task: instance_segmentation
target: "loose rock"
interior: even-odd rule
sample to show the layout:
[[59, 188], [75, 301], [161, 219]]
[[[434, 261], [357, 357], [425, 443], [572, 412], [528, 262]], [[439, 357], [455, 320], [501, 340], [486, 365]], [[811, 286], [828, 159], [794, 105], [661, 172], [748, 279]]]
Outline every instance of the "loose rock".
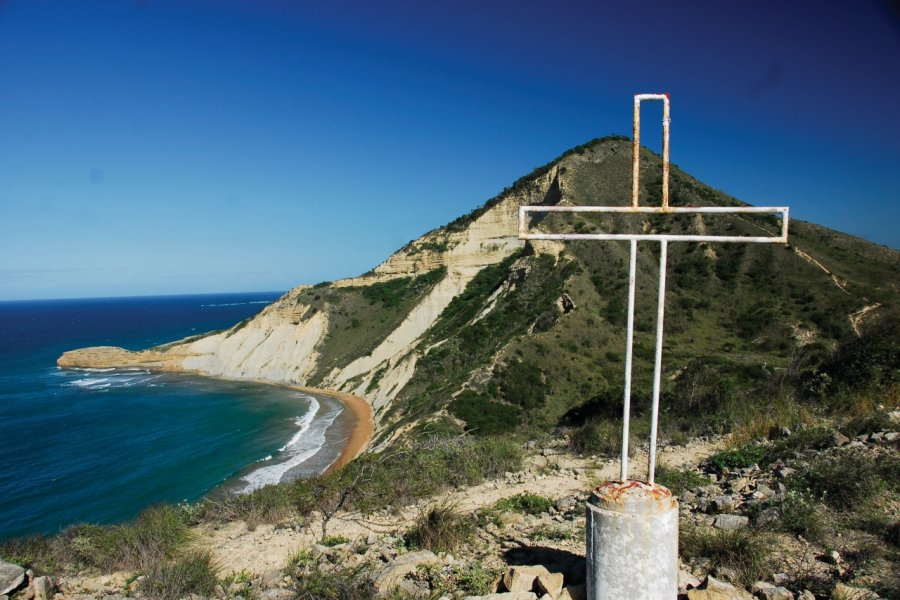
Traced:
[[741, 590], [730, 584], [713, 578], [709, 575], [704, 582], [702, 588], [689, 590], [687, 593], [688, 600], [752, 600], [753, 598], [748, 592]]
[[15, 590], [25, 582], [25, 570], [23, 567], [10, 563], [4, 561], [0, 561], [0, 594], [5, 595]]
[[529, 591], [533, 589], [535, 580], [538, 575], [549, 574], [549, 570], [540, 565], [530, 566], [511, 566], [503, 576], [502, 582], [506, 590], [510, 592]]
[[380, 593], [386, 593], [394, 590], [407, 575], [415, 572], [420, 565], [432, 563], [440, 563], [440, 561], [434, 553], [426, 550], [407, 553], [399, 556], [393, 560], [378, 573], [375, 577], [373, 583], [376, 589]]

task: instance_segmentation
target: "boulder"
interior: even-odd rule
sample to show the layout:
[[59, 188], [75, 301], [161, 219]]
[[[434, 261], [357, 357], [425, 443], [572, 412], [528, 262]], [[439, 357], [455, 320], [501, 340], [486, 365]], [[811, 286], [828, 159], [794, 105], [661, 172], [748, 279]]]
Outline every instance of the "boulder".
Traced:
[[413, 552], [397, 556], [376, 574], [373, 581], [374, 586], [379, 593], [385, 594], [393, 591], [408, 574], [415, 573], [419, 566], [426, 564], [440, 564], [440, 560], [433, 552], [425, 550]]
[[689, 588], [696, 588], [700, 586], [701, 582], [698, 578], [688, 571], [680, 569], [678, 573], [678, 590], [679, 594], [685, 594]]
[[741, 492], [750, 486], [750, 480], [744, 476], [739, 478], [731, 481], [729, 485], [732, 492], [735, 493], [739, 493]]
[[288, 600], [294, 598], [293, 592], [287, 589], [270, 589], [262, 592], [259, 596], [261, 600]]
[[0, 560], [0, 595], [7, 595], [21, 586], [25, 581], [25, 569], [20, 566]]
[[559, 499], [555, 502], [555, 506], [556, 510], [563, 512], [567, 512], [577, 507], [578, 501], [575, 496], [566, 496]]
[[842, 583], [838, 583], [834, 589], [831, 596], [832, 600], [872, 600], [880, 598], [876, 593], [867, 589], [848, 586]]
[[811, 591], [807, 590], [803, 590], [797, 598], [797, 600], [816, 600], [814, 595]]
[[53, 593], [53, 581], [48, 577], [43, 576], [37, 577], [32, 581], [31, 587], [34, 593], [35, 600], [51, 600]]
[[579, 585], [565, 586], [555, 600], [586, 600], [586, 591], [584, 583]]
[[564, 577], [562, 573], [548, 573], [546, 574], [539, 574], [535, 580], [535, 584], [537, 591], [549, 595], [554, 598], [560, 593], [563, 587]]
[[537, 600], [537, 595], [533, 592], [506, 592], [504, 593], [494, 593], [481, 596], [469, 596], [464, 598], [464, 600]]
[[721, 529], [730, 531], [745, 528], [749, 523], [749, 518], [741, 515], [727, 514], [721, 514], [716, 517], [714, 523], [714, 527]]
[[753, 497], [760, 500], [767, 500], [775, 497], [776, 493], [772, 488], [765, 484], [759, 484], [756, 489], [753, 493]]
[[535, 580], [538, 575], [549, 574], [549, 570], [540, 565], [529, 566], [529, 565], [518, 566], [510, 567], [503, 576], [502, 583], [506, 590], [510, 592], [529, 591], [533, 589]]
[[760, 512], [756, 519], [756, 524], [762, 527], [769, 526], [777, 523], [780, 518], [780, 509], [776, 506], [772, 506]]
[[729, 512], [735, 509], [737, 505], [737, 503], [734, 497], [730, 495], [721, 495], [712, 497], [708, 500], [715, 512], [722, 513]]
[[409, 579], [402, 579], [397, 588], [402, 598], [427, 598], [431, 592], [430, 588], [427, 582], [423, 581], [416, 581]]
[[752, 585], [752, 591], [756, 597], [765, 600], [794, 600], [794, 596], [792, 592], [783, 587], [777, 586], [773, 583], [762, 581], [758, 581]]
[[753, 600], [753, 596], [747, 592], [727, 583], [708, 576], [699, 589], [688, 590], [687, 595], [688, 600]]

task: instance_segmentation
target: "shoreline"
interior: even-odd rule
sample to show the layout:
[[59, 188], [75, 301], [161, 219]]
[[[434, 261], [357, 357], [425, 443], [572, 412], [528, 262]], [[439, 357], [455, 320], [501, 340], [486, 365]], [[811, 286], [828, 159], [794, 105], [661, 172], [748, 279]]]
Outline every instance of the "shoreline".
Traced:
[[157, 372], [164, 372], [204, 377], [224, 381], [247, 382], [277, 386], [302, 392], [328, 396], [340, 402], [351, 414], [355, 421], [353, 429], [338, 458], [322, 472], [329, 473], [347, 464], [366, 450], [373, 437], [374, 429], [373, 411], [370, 405], [364, 398], [345, 392], [298, 385], [294, 383], [246, 378], [238, 378], [212, 375], [191, 369], [185, 369], [166, 361], [161, 353], [152, 349], [138, 352], [129, 351], [113, 346], [103, 346], [85, 348], [64, 352], [57, 360], [57, 367], [64, 369], [106, 368], [121, 369], [131, 367], [138, 367]]
[[337, 459], [330, 464], [323, 472], [323, 474], [330, 473], [346, 465], [363, 453], [368, 447], [372, 439], [374, 428], [372, 408], [364, 398], [349, 393], [291, 384], [274, 384], [305, 393], [328, 396], [337, 400], [350, 412], [355, 421], [354, 426], [349, 438]]

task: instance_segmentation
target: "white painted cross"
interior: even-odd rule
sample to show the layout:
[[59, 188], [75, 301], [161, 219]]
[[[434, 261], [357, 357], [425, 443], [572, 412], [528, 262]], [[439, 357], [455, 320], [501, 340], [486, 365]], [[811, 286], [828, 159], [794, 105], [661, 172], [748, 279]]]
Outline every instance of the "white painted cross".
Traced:
[[[667, 254], [669, 242], [707, 242], [788, 243], [788, 207], [669, 207], [669, 151], [670, 99], [668, 94], [636, 94], [634, 98], [633, 141], [633, 178], [631, 206], [520, 206], [519, 211], [519, 239], [528, 240], [630, 240], [630, 263], [625, 364], [624, 397], [621, 466], [621, 481], [628, 481], [628, 452], [632, 367], [637, 246], [637, 241], [660, 241], [660, 263], [655, 360], [654, 367], [648, 481], [652, 486], [655, 477], [658, 413], [662, 356]], [[610, 233], [529, 233], [527, 214], [551, 212], [655, 214], [666, 215], [723, 213], [734, 214], [781, 214], [781, 231], [779, 236], [743, 236]], [[641, 101], [658, 100], [663, 102], [662, 189], [661, 206], [643, 207], [638, 205], [640, 152], [640, 109]]]

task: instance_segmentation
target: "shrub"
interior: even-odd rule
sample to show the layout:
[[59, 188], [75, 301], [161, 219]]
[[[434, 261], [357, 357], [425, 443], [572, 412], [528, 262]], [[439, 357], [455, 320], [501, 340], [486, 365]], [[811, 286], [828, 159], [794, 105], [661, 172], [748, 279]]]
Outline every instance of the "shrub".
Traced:
[[841, 432], [852, 438], [860, 435], [873, 433], [888, 430], [892, 430], [895, 426], [889, 414], [883, 410], [879, 410], [871, 413], [854, 417], [840, 427]]
[[505, 400], [518, 405], [525, 409], [539, 408], [545, 404], [546, 398], [545, 386], [542, 372], [535, 365], [522, 361], [511, 361], [502, 371], [495, 376]]
[[322, 539], [320, 543], [325, 546], [329, 547], [333, 547], [339, 545], [349, 543], [349, 539], [343, 536], [337, 535], [332, 536], [327, 536]]
[[448, 552], [455, 551], [459, 546], [467, 543], [474, 532], [475, 524], [474, 520], [467, 515], [460, 514], [451, 505], [443, 504], [430, 508], [419, 515], [415, 524], [405, 537], [408, 544], [414, 547], [426, 549], [438, 552]]
[[786, 496], [780, 507], [779, 525], [782, 530], [791, 533], [800, 535], [813, 540], [821, 540], [824, 532], [823, 517], [821, 509], [804, 494], [792, 489]]
[[834, 435], [834, 430], [824, 426], [801, 428], [785, 439], [780, 440], [765, 452], [765, 462], [770, 463], [792, 457], [795, 453], [807, 450], [823, 450], [833, 445]]
[[711, 482], [706, 478], [692, 470], [680, 470], [661, 465], [657, 465], [655, 475], [655, 482], [669, 489], [674, 495], [678, 496], [687, 491], [697, 487], [709, 484]]
[[739, 581], [747, 586], [758, 580], [765, 578], [769, 574], [770, 554], [773, 545], [770, 535], [751, 529], [740, 529], [735, 531], [687, 529], [681, 532], [680, 541], [680, 552], [683, 556], [695, 558], [702, 557], [710, 560], [710, 566], [732, 569], [738, 576]]
[[294, 579], [293, 588], [297, 598], [301, 600], [375, 600], [379, 597], [373, 585], [371, 574], [364, 566], [353, 568], [339, 567], [325, 571], [319, 571], [317, 563], [309, 553], [300, 553], [293, 557], [284, 571]]
[[188, 540], [188, 528], [179, 508], [171, 506], [160, 506], [148, 509], [133, 521], [120, 525], [107, 526], [89, 525], [75, 525], [52, 537], [35, 536], [7, 542], [0, 548], [0, 555], [35, 569], [40, 572], [76, 571], [85, 568], [94, 568], [106, 572], [117, 570], [143, 570], [161, 562], [173, 555]]
[[297, 484], [286, 484], [265, 486], [248, 494], [232, 495], [219, 499], [204, 499], [191, 510], [192, 522], [226, 522], [243, 519], [252, 530], [256, 525], [264, 523], [275, 524], [287, 521], [295, 516], [299, 490]]
[[206, 596], [211, 596], [217, 583], [215, 565], [208, 551], [192, 551], [169, 561], [163, 561], [152, 565], [137, 587], [147, 597], [152, 599], [167, 600], [175, 598], [182, 598], [191, 594]]
[[550, 499], [539, 495], [528, 493], [524, 493], [499, 500], [495, 505], [495, 508], [502, 511], [514, 511], [537, 516], [549, 510], [553, 503]]
[[874, 459], [863, 451], [845, 450], [828, 455], [820, 454], [801, 466], [788, 482], [791, 488], [800, 491], [806, 490], [815, 498], [838, 510], [854, 510], [869, 502], [884, 487]]
[[468, 430], [476, 435], [494, 435], [509, 432], [515, 429], [519, 420], [519, 411], [514, 406], [493, 401], [471, 390], [467, 390], [459, 395], [449, 406], [449, 411], [459, 418], [466, 422]]
[[483, 566], [480, 561], [476, 561], [466, 566], [454, 566], [451, 572], [451, 576], [454, 581], [455, 587], [467, 595], [483, 595], [491, 593], [494, 589], [494, 585], [499, 577], [499, 573], [495, 570], [489, 569]]
[[615, 421], [600, 419], [591, 419], [575, 430], [570, 437], [570, 445], [573, 450], [583, 455], [614, 456], [621, 452], [621, 424]]
[[747, 468], [762, 461], [765, 455], [765, 448], [759, 444], [751, 443], [740, 447], [720, 452], [709, 458], [709, 462], [720, 471], [727, 469]]

